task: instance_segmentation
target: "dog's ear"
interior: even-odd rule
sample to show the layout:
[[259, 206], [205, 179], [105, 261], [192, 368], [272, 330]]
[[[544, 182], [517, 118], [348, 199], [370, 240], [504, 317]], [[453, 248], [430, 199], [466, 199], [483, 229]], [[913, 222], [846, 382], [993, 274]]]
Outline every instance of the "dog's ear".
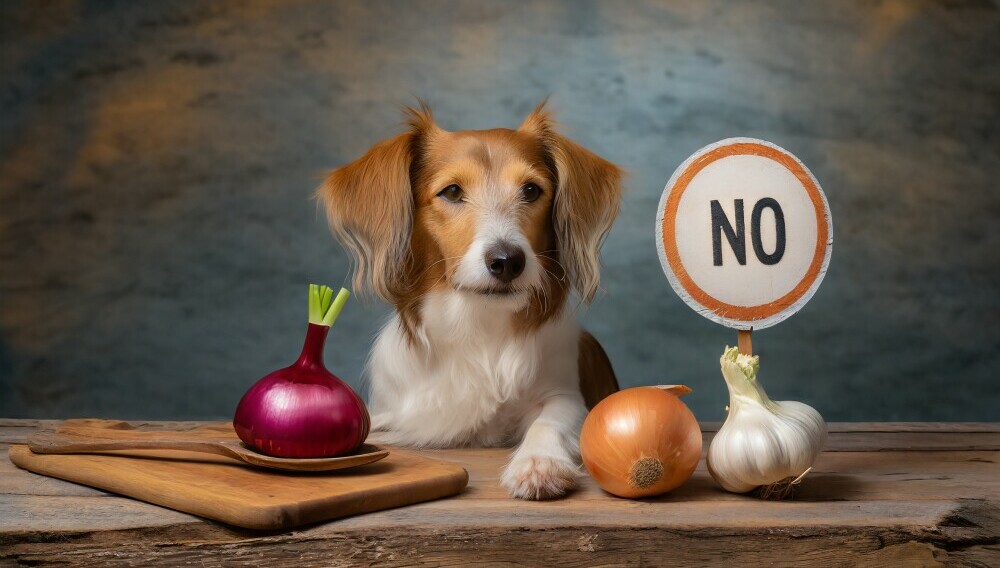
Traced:
[[435, 126], [430, 110], [423, 106], [419, 109], [407, 108], [409, 131], [378, 143], [360, 158], [331, 172], [315, 193], [325, 206], [330, 227], [354, 260], [354, 288], [361, 292], [372, 291], [391, 304], [406, 286], [404, 276], [409, 257], [414, 201], [411, 179], [422, 139]]
[[562, 264], [582, 300], [587, 304], [593, 299], [600, 286], [600, 249], [604, 239], [620, 210], [623, 172], [619, 167], [556, 132], [554, 123], [542, 102], [524, 121], [518, 130], [536, 135], [543, 141], [557, 177], [557, 183], [553, 206], [553, 220]]

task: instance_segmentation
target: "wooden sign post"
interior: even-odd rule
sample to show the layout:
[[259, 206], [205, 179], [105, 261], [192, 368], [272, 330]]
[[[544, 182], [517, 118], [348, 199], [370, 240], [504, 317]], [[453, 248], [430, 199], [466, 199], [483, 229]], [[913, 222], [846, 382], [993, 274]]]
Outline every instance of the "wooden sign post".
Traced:
[[795, 313], [812, 297], [824, 277], [832, 252], [832, 221], [827, 200], [815, 178], [796, 156], [767, 141], [745, 138], [732, 138], [703, 147], [679, 166], [664, 189], [658, 209], [656, 238], [661, 264], [672, 287], [689, 306], [710, 320], [738, 330], [738, 346], [741, 353], [752, 354], [751, 331], [773, 326]]

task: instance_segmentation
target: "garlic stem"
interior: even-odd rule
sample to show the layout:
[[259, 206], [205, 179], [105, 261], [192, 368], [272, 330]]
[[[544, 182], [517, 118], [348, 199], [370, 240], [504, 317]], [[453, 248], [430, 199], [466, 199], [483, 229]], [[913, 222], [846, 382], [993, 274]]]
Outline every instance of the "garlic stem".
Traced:
[[758, 382], [757, 377], [759, 370], [759, 356], [739, 353], [738, 348], [734, 347], [727, 347], [721, 361], [723, 376], [727, 384], [731, 400], [730, 405], [730, 413], [741, 404], [748, 401], [765, 405], [771, 410], [775, 410], [775, 404], [768, 396], [762, 385]]

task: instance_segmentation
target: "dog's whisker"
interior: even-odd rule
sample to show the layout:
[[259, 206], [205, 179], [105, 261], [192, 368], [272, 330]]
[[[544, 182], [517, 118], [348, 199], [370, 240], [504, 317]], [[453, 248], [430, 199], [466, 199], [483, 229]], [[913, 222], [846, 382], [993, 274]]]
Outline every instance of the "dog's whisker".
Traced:
[[552, 262], [558, 266], [562, 269], [565, 274], [566, 271], [565, 266], [561, 262], [555, 258], [546, 254], [546, 253], [551, 252], [559, 252], [557, 251], [545, 251], [536, 254], [536, 258], [543, 258]]
[[551, 276], [554, 281], [561, 283], [565, 281], [565, 271], [562, 276], [559, 276], [551, 270], [543, 266], [542, 268]]
[[[446, 278], [450, 278], [454, 276], [454, 274], [449, 274], [447, 269], [442, 272], [440, 277], [430, 286], [431, 289], [435, 288]], [[457, 270], [457, 266], [451, 269], [453, 273]], [[452, 257], [455, 258], [462, 258], [460, 257]]]
[[458, 259], [462, 258], [465, 255], [457, 255], [459, 256], [448, 257], [442, 258], [434, 262], [429, 265], [423, 270], [418, 278], [421, 278], [434, 267], [439, 264], [446, 261]]

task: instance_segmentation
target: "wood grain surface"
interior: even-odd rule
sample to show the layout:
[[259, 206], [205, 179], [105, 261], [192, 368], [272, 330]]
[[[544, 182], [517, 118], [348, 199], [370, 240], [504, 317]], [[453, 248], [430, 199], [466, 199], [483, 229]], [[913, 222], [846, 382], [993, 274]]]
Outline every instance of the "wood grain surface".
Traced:
[[[460, 496], [326, 522], [291, 531], [252, 531], [203, 520], [197, 517], [20, 470], [6, 460], [0, 460], [0, 565], [162, 565], [166, 564], [300, 566], [363, 565], [664, 565], [744, 562], [750, 565], [811, 565], [1000, 566], [1000, 424], [857, 423], [831, 425], [828, 446], [794, 502], [766, 502], [720, 491], [701, 464], [688, 484], [661, 498], [633, 501], [612, 498], [584, 477], [580, 489], [565, 499], [547, 502], [527, 502], [508, 499], [497, 480], [509, 451], [496, 449], [427, 450], [416, 454], [462, 465], [470, 475], [469, 486]], [[0, 421], [0, 451], [33, 433], [57, 428], [58, 421]], [[147, 430], [193, 428], [200, 423], [136, 423]], [[706, 424], [706, 443], [718, 425]]]
[[[92, 454], [36, 454], [25, 445], [17, 444], [9, 449], [10, 461], [22, 468], [45, 475], [83, 484], [244, 528], [274, 530], [431, 500], [456, 494], [465, 487], [469, 475], [459, 466], [395, 450], [380, 462], [336, 472], [314, 473], [293, 473], [251, 467], [224, 456], [173, 450], [125, 450]], [[229, 441], [237, 438], [230, 424], [213, 424], [177, 432], [165, 431], [144, 432], [120, 421], [80, 421], [68, 422], [58, 429], [61, 438], [86, 437], [141, 441], [154, 441], [165, 437], [195, 441]]]

